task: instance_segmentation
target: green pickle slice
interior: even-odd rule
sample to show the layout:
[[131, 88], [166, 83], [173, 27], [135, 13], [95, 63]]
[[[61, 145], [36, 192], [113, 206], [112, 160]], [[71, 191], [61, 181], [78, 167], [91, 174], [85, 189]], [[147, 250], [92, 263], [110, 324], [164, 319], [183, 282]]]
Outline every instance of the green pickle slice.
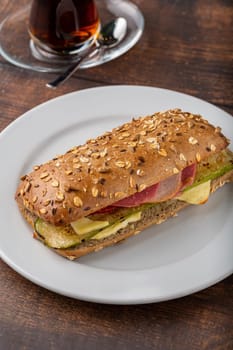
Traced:
[[210, 180], [213, 180], [223, 175], [229, 171], [233, 169], [233, 153], [229, 150], [228, 149], [216, 154], [215, 154], [208, 158], [209, 159], [198, 164], [197, 169], [197, 171], [195, 181], [193, 184], [185, 189], [184, 192], [192, 188]]
[[45, 244], [53, 248], [63, 249], [71, 247], [76, 245], [80, 243], [81, 241], [80, 237], [76, 234], [70, 226], [71, 225], [63, 226], [55, 226], [46, 222], [39, 218], [38, 218], [35, 223], [35, 229], [39, 236], [43, 238]]

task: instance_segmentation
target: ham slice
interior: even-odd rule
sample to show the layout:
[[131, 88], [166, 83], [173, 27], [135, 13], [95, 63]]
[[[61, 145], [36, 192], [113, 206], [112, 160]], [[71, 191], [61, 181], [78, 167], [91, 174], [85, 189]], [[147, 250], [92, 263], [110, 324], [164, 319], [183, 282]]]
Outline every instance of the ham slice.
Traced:
[[181, 186], [181, 173], [180, 173], [173, 175], [163, 181], [161, 181], [158, 185], [157, 191], [155, 196], [151, 198], [150, 203], [156, 202], [160, 202], [165, 201], [173, 197], [179, 190]]
[[159, 186], [159, 184], [154, 184], [156, 185], [153, 185], [140, 192], [138, 192], [113, 204], [116, 207], [134, 207], [147, 202], [147, 203], [151, 201], [153, 202], [153, 198], [157, 197], [156, 196], [156, 193]]
[[140, 192], [138, 192], [133, 195], [114, 203], [112, 207], [135, 207], [145, 203], [153, 203], [162, 202], [170, 199], [174, 197], [178, 193], [186, 187], [191, 185], [194, 181], [196, 170], [196, 163], [187, 167], [181, 172], [170, 177], [156, 184], [151, 186]]
[[196, 172], [196, 168], [197, 168], [196, 164], [191, 164], [193, 165], [188, 166], [182, 170], [181, 180], [182, 182], [182, 188], [181, 186], [180, 191], [184, 189], [184, 188], [193, 184], [195, 178]]
[[133, 195], [114, 203], [114, 206], [121, 207], [133, 207], [138, 206], [144, 203], [154, 203], [158, 202], [165, 201], [173, 197], [179, 190], [181, 186], [181, 173], [172, 176], [168, 178], [161, 182], [151, 186], [140, 192], [138, 192]]

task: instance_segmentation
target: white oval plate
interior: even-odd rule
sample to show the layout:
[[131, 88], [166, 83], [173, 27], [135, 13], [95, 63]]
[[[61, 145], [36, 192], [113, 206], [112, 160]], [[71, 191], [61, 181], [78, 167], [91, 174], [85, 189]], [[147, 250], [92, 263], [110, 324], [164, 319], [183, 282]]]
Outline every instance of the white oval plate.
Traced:
[[218, 108], [202, 100], [177, 92], [151, 87], [129, 86], [113, 86], [109, 87], [94, 88], [73, 93], [51, 100], [29, 111], [15, 121], [0, 134], [0, 159], [1, 163], [0, 188], [1, 255], [3, 260], [19, 273], [36, 284], [58, 293], [78, 299], [111, 304], [133, 304], [155, 302], [181, 297], [208, 287], [230, 275], [233, 270], [233, 260], [232, 256], [233, 238], [232, 232], [233, 222], [233, 187], [230, 183], [213, 195], [204, 206], [191, 206], [182, 211], [178, 217], [169, 220], [161, 225], [154, 226], [123, 243], [89, 255], [73, 262], [59, 256], [32, 238], [32, 230], [21, 216], [14, 200], [14, 195], [20, 176], [31, 170], [33, 165], [44, 162], [74, 146], [83, 143], [89, 138], [95, 136], [135, 117], [177, 107], [193, 113], [200, 113], [212, 123], [221, 126], [227, 138], [233, 136], [233, 120], [231, 116]]

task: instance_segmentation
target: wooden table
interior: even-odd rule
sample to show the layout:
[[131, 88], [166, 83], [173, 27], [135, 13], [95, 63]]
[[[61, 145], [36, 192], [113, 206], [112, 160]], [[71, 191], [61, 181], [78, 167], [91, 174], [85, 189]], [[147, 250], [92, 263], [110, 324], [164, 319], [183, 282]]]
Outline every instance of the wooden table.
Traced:
[[[157, 349], [166, 350], [209, 349], [228, 350], [233, 349], [233, 301], [232, 294], [233, 280], [232, 276], [204, 291], [176, 300], [155, 304], [136, 306], [107, 306], [75, 300], [55, 294], [35, 285], [18, 274], [1, 261], [0, 349], [11, 349], [81, 349]], [[233, 11], [232, 0], [205, 0], [174, 1], [164, 0], [134, 0], [145, 15], [145, 30], [142, 38], [138, 44], [121, 58], [101, 66], [87, 70], [81, 70], [66, 84], [55, 91], [45, 88], [45, 83], [53, 76], [17, 68], [0, 59], [0, 131], [20, 115], [38, 104], [65, 93], [91, 87], [112, 84], [129, 84], [148, 85], [171, 89], [194, 95], [215, 104], [228, 112], [233, 113], [232, 25]], [[29, 1], [23, 0], [17, 1], [1, 0], [0, 20]]]

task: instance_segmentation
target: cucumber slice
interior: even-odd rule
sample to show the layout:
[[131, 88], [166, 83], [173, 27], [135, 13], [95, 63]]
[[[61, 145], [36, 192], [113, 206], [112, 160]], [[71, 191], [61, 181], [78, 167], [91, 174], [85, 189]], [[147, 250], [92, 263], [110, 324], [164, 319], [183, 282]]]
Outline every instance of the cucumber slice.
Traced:
[[223, 175], [229, 171], [233, 169], [233, 153], [229, 150], [228, 149], [223, 151], [208, 158], [209, 159], [198, 164], [196, 178], [195, 177], [195, 182], [190, 186], [184, 189], [184, 193], [185, 192], [197, 186], [210, 180], [213, 180]]
[[81, 241], [80, 237], [74, 232], [70, 225], [64, 226], [55, 226], [46, 222], [39, 218], [38, 218], [35, 223], [35, 229], [38, 234], [43, 238], [45, 244], [52, 248], [62, 249], [69, 248], [76, 245], [80, 243]]

